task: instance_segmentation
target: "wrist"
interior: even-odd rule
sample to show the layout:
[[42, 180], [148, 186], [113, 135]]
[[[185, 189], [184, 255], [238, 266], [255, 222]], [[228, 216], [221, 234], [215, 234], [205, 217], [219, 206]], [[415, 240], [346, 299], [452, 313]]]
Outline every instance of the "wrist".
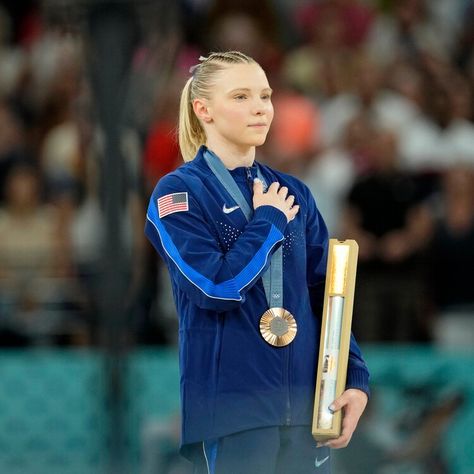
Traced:
[[254, 215], [254, 219], [262, 219], [267, 221], [274, 225], [278, 228], [283, 235], [284, 231], [288, 222], [287, 218], [284, 212], [277, 208], [271, 205], [262, 205], [255, 208]]

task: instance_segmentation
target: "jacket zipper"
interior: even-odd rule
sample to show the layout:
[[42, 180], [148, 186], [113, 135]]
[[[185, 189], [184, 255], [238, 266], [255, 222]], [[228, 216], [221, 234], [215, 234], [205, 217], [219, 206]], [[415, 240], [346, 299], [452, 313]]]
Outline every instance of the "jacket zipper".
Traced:
[[[284, 368], [285, 374], [286, 396], [285, 419], [285, 425], [289, 426], [291, 423], [291, 412], [290, 389], [290, 375], [289, 377], [290, 369], [290, 353], [291, 347], [288, 347], [285, 356]], [[254, 179], [251, 172], [251, 168], [246, 168], [247, 179], [250, 189], [252, 196], [253, 194], [253, 185]]]
[[[284, 360], [284, 370], [286, 394], [285, 419], [284, 423], [288, 426], [291, 424], [291, 411], [290, 388], [290, 354], [291, 346], [286, 349]], [[251, 191], [253, 196], [253, 183], [254, 179], [252, 176], [250, 168], [246, 168], [247, 174], [247, 178]]]

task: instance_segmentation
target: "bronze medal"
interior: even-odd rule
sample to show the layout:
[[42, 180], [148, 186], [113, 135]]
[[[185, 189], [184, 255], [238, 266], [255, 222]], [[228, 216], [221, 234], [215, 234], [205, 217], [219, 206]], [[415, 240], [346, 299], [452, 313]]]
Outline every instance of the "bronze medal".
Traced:
[[297, 324], [295, 319], [290, 312], [280, 307], [274, 307], [267, 310], [260, 318], [260, 332], [265, 341], [271, 345], [277, 347], [282, 347], [291, 343], [295, 337], [297, 332]]

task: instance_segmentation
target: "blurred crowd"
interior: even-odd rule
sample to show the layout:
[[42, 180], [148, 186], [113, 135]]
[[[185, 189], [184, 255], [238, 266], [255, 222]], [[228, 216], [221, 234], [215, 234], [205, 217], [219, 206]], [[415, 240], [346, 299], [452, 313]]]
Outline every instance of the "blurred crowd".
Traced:
[[[246, 0], [184, 0], [142, 9], [139, 21], [142, 31], [133, 56], [127, 97], [122, 98], [125, 110], [120, 145], [127, 174], [127, 192], [123, 199], [123, 233], [129, 265], [127, 293], [120, 296], [127, 314], [128, 333], [132, 344], [174, 344], [177, 324], [167, 274], [151, 246], [144, 240], [143, 229], [148, 198], [158, 179], [181, 163], [175, 131], [180, 91], [198, 57], [212, 50], [238, 49], [254, 57], [265, 69], [274, 92], [275, 119], [266, 144], [259, 150], [257, 159], [301, 178], [310, 187], [333, 238], [356, 238], [360, 248], [353, 329], [360, 342], [432, 342], [444, 346], [468, 346], [474, 344], [474, 295], [469, 274], [474, 265], [474, 4], [473, 0], [270, 0], [257, 2]], [[87, 42], [78, 23], [36, 1], [3, 1], [0, 8], [0, 346], [53, 345], [89, 345], [98, 343], [101, 261], [104, 234], [101, 166], [104, 156], [104, 136], [97, 119], [87, 62]]]

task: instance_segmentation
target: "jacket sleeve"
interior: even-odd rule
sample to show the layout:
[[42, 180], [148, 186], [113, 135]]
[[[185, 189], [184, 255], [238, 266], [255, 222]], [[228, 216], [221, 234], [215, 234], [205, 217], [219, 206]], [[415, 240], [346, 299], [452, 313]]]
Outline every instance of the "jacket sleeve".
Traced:
[[[272, 206], [262, 206], [256, 209], [251, 220], [229, 250], [225, 252], [220, 246], [214, 231], [203, 212], [201, 206], [182, 180], [176, 176], [168, 175], [159, 182], [153, 194], [148, 207], [145, 233], [167, 264], [172, 279], [194, 304], [204, 309], [223, 311], [237, 307], [245, 301], [245, 294], [249, 290], [268, 267], [272, 254], [282, 242], [287, 221], [285, 214]], [[171, 213], [160, 218], [157, 201], [161, 197], [180, 192], [187, 192], [188, 210]]]
[[[308, 189], [307, 194], [307, 226], [306, 230], [307, 246], [307, 277], [313, 311], [318, 315], [322, 315], [326, 272], [328, 251], [328, 233], [323, 219], [316, 206], [314, 199]], [[369, 384], [369, 374], [367, 366], [364, 360], [360, 349], [353, 334], [351, 332], [346, 388], [356, 388], [365, 392], [368, 396], [370, 395]]]
[[368, 368], [354, 335], [351, 332], [348, 366], [346, 385], [346, 389], [355, 388], [361, 390], [366, 393], [368, 397], [370, 397], [369, 378], [370, 378]]

